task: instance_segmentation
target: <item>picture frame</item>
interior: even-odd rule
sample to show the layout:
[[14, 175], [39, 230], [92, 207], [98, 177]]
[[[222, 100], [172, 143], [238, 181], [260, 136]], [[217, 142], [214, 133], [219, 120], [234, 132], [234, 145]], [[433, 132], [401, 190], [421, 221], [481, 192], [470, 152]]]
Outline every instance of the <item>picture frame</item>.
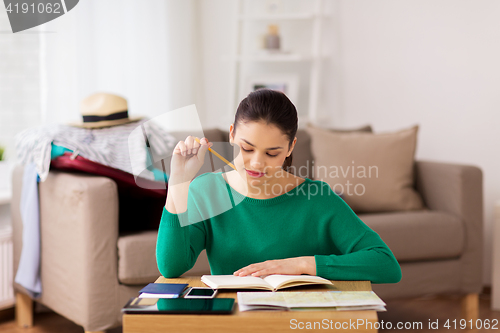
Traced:
[[292, 74], [269, 74], [267, 75], [254, 75], [246, 77], [245, 81], [240, 92], [241, 99], [245, 98], [249, 93], [259, 89], [264, 88], [280, 91], [287, 95], [287, 96], [296, 106], [298, 101], [298, 96], [299, 80], [298, 75]]

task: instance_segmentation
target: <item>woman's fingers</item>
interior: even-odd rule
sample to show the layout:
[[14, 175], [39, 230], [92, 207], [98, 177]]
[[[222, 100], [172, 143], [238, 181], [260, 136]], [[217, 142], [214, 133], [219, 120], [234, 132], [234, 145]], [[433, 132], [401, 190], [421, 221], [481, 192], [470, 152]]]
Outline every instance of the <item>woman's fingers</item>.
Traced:
[[209, 146], [207, 147], [212, 147], [214, 143], [208, 142], [208, 141], [205, 137], [200, 140], [200, 143], [196, 141], [194, 137], [192, 136], [188, 136], [185, 141], [179, 141], [175, 147], [174, 150], [174, 154], [178, 154], [184, 156], [192, 155], [196, 155], [198, 152], [201, 146], [201, 144], [205, 144]]
[[193, 143], [192, 154], [196, 155], [197, 152], [200, 146], [200, 143], [196, 140], [194, 140]]
[[272, 271], [268, 269], [263, 269], [253, 273], [251, 275], [255, 277], [264, 277], [268, 275], [275, 274], [280, 274]]
[[172, 178], [176, 178], [182, 182], [187, 180], [191, 181], [204, 163], [204, 158], [207, 151], [212, 144], [207, 142], [208, 141], [204, 138], [198, 142], [194, 136], [189, 136], [183, 141], [179, 141], [175, 147], [171, 162], [171, 172]]
[[268, 265], [269, 265], [269, 262], [260, 262], [262, 263], [257, 263], [249, 265], [240, 269], [233, 273], [234, 275], [241, 276], [246, 276], [254, 273], [264, 268]]
[[[273, 260], [269, 260], [262, 262], [249, 265], [238, 270], [233, 273], [234, 275], [239, 276], [245, 276], [249, 275], [256, 276], [262, 276], [274, 274], [297, 275], [304, 274], [310, 274], [310, 272], [303, 269], [304, 258], [308, 260], [307, 257], [296, 257], [297, 258], [292, 258]], [[310, 258], [313, 265], [315, 265], [314, 257]], [[314, 270], [314, 276], [316, 273], [314, 268]]]
[[193, 152], [192, 151], [194, 144], [195, 141], [193, 136], [188, 136], [185, 141], [186, 148], [187, 150], [187, 154], [185, 155], [189, 155]]
[[183, 141], [179, 141], [174, 149], [174, 154], [178, 154], [184, 156], [186, 156], [186, 146], [184, 142]]

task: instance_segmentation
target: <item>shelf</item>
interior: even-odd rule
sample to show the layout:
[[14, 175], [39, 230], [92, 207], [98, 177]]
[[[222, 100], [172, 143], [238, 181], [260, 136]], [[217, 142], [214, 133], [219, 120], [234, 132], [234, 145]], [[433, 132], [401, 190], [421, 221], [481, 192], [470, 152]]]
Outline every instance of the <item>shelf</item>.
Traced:
[[330, 56], [327, 54], [320, 55], [318, 56], [304, 55], [293, 53], [283, 53], [281, 54], [254, 54], [234, 56], [226, 55], [220, 58], [221, 60], [226, 62], [230, 61], [243, 62], [292, 62], [311, 61], [315, 59], [326, 59]]
[[10, 190], [0, 190], [0, 205], [6, 204], [10, 204], [12, 195]]
[[[295, 6], [285, 6], [281, 4], [275, 9], [260, 5], [258, 1], [249, 1], [238, 0], [234, 19], [233, 48], [231, 54], [222, 57], [223, 61], [229, 62], [231, 79], [230, 86], [231, 90], [228, 115], [233, 116], [241, 95], [249, 89], [248, 76], [268, 75], [268, 77], [282, 75], [294, 75], [299, 83], [294, 85], [300, 86], [300, 97], [295, 100], [302, 113], [299, 117], [299, 121], [303, 127], [311, 118], [315, 122], [319, 122], [318, 115], [319, 95], [318, 91], [321, 84], [322, 66], [324, 61], [330, 58], [327, 51], [322, 49], [322, 33], [325, 29], [324, 22], [334, 17], [325, 0], [297, 0]], [[283, 27], [281, 37], [292, 40], [295, 36], [295, 43], [279, 52], [274, 52], [260, 48], [262, 43], [257, 44], [257, 39], [262, 37], [264, 25], [275, 24]], [[284, 79], [287, 84], [293, 85]]]
[[282, 53], [284, 54], [258, 54], [242, 56], [238, 56], [234, 59], [237, 61], [244, 62], [293, 62], [308, 61], [312, 60], [312, 56], [306, 56], [299, 54], [289, 53], [291, 54]]
[[285, 13], [281, 14], [274, 14], [252, 15], [241, 15], [239, 16], [239, 20], [307, 20], [315, 18], [318, 15], [311, 13]]

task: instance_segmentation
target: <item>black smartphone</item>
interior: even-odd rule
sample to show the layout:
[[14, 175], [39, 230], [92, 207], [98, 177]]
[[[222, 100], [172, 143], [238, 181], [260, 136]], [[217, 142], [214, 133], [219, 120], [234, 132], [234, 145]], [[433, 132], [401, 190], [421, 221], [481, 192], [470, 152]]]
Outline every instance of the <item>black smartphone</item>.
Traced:
[[178, 298], [168, 299], [164, 298], [160, 299], [156, 299], [138, 298], [136, 297], [129, 300], [122, 310], [123, 313], [136, 313], [159, 314], [229, 314], [233, 312], [235, 304], [235, 299], [231, 298], [194, 299]]
[[201, 299], [209, 299], [214, 298], [218, 291], [211, 288], [201, 287], [191, 287], [184, 296], [184, 298]]

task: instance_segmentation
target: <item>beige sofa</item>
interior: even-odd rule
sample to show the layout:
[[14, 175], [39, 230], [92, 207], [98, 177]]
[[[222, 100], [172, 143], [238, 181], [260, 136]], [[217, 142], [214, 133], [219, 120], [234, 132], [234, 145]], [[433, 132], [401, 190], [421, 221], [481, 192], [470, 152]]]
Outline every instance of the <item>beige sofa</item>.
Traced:
[[[119, 196], [116, 184], [111, 179], [91, 175], [52, 171], [45, 182], [39, 184], [41, 226], [41, 275], [43, 291], [39, 302], [81, 326], [87, 331], [100, 331], [121, 325], [121, 308], [130, 297], [136, 296], [141, 288], [159, 276], [155, 260], [156, 230], [120, 233]], [[464, 296], [464, 307], [470, 311], [464, 315], [474, 318], [477, 313], [477, 295], [481, 290], [483, 217], [482, 174], [480, 169], [473, 166], [416, 161], [416, 188], [423, 198], [427, 209], [421, 211], [368, 214], [359, 215], [362, 220], [379, 234], [392, 250], [401, 265], [403, 276], [401, 283], [390, 285], [373, 285], [374, 290], [385, 300], [435, 293], [458, 293]], [[14, 172], [12, 209], [14, 233], [14, 262], [17, 270], [22, 244], [22, 227], [19, 205], [23, 168], [18, 166]], [[16, 310], [19, 324], [30, 326], [33, 322], [32, 302], [21, 286], [15, 284], [18, 301]], [[298, 142], [294, 151], [294, 165], [298, 167], [312, 160], [309, 135], [302, 130], [297, 133]], [[204, 251], [195, 266], [188, 274], [210, 273]], [[209, 130], [204, 133], [213, 142], [228, 141], [228, 133], [220, 130]], [[201, 172], [212, 171], [208, 157]], [[176, 133], [177, 139], [184, 139], [187, 133]], [[151, 208], [143, 205], [136, 210], [147, 210]], [[136, 221], [138, 230], [144, 221]]]

